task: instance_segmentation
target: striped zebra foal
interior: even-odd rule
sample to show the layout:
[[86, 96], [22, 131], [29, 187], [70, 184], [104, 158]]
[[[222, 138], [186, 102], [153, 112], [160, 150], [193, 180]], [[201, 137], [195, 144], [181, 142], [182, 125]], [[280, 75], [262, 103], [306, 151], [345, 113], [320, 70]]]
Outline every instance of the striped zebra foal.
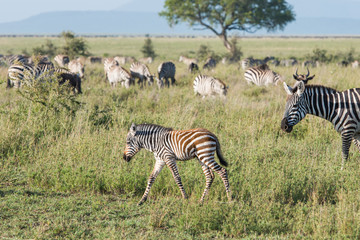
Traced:
[[341, 134], [342, 142], [342, 162], [341, 169], [343, 169], [344, 161], [348, 159], [350, 145], [352, 140], [360, 152], [360, 88], [350, 89], [340, 92], [334, 89], [322, 86], [314, 85], [307, 85], [303, 82], [299, 81], [294, 88], [289, 87], [285, 82], [284, 87], [288, 95], [285, 109], [284, 116], [281, 122], [281, 129], [288, 133], [290, 133], [295, 125], [303, 119], [308, 113], [325, 119], [333, 123], [335, 130]]
[[139, 206], [146, 201], [152, 185], [160, 172], [165, 165], [169, 167], [176, 182], [181, 192], [184, 199], [186, 199], [187, 195], [184, 189], [178, 169], [176, 161], [185, 161], [196, 157], [199, 161], [206, 178], [206, 186], [204, 191], [200, 200], [202, 202], [207, 194], [215, 177], [213, 171], [219, 174], [225, 186], [228, 199], [231, 202], [231, 197], [229, 184], [227, 170], [219, 165], [215, 160], [215, 152], [216, 152], [221, 165], [228, 166], [222, 155], [219, 142], [216, 136], [212, 133], [205, 129], [194, 129], [177, 131], [170, 128], [166, 128], [158, 125], [148, 124], [135, 125], [134, 122], [131, 126], [126, 139], [126, 145], [123, 157], [125, 161], [129, 162], [133, 156], [143, 148], [154, 153], [156, 161], [153, 171], [150, 175], [146, 189], [139, 203]]
[[263, 85], [267, 86], [271, 84], [277, 85], [278, 81], [282, 81], [282, 76], [277, 73], [276, 73], [269, 68], [267, 64], [263, 64], [263, 65], [257, 67], [253, 67], [246, 70], [244, 74], [245, 80], [250, 84], [252, 83], [258, 86], [262, 86]]

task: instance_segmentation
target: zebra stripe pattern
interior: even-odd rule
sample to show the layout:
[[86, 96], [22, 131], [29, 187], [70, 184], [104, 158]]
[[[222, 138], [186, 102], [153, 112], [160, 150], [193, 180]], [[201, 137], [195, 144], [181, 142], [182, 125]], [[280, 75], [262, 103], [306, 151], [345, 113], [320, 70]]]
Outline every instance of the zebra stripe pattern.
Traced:
[[43, 75], [45, 73], [49, 73], [52, 69], [53, 71], [54, 67], [52, 63], [41, 63], [37, 65], [36, 66], [28, 64], [15, 64], [11, 65], [8, 69], [7, 80], [7, 88], [9, 88], [13, 87], [17, 88], [21, 87], [21, 85], [24, 79], [30, 81], [32, 81], [32, 79], [36, 79]]
[[230, 202], [231, 198], [227, 170], [219, 165], [215, 160], [215, 152], [216, 152], [221, 164], [227, 167], [227, 164], [222, 155], [219, 142], [216, 136], [208, 130], [199, 128], [195, 129], [178, 131], [160, 126], [151, 124], [142, 124], [138, 125], [132, 124], [126, 138], [126, 145], [123, 157], [125, 161], [129, 162], [133, 156], [143, 148], [154, 153], [156, 161], [154, 168], [148, 180], [146, 189], [139, 203], [139, 206], [146, 201], [152, 185], [160, 172], [165, 165], [169, 167], [178, 186], [182, 194], [183, 198], [187, 199], [187, 195], [184, 189], [178, 169], [176, 161], [185, 161], [196, 157], [199, 161], [206, 178], [206, 186], [200, 201], [203, 201], [209, 190], [214, 179], [213, 171], [219, 174], [225, 186], [228, 199]]
[[139, 85], [143, 86], [144, 82], [144, 80], [147, 80], [148, 85], [150, 86], [153, 84], [154, 80], [154, 76], [152, 75], [151, 74], [149, 69], [148, 66], [142, 63], [138, 62], [133, 62], [130, 67], [130, 71], [131, 75], [134, 79], [137, 78], [139, 79], [138, 82]]
[[38, 80], [40, 78], [44, 78], [52, 76], [56, 73], [59, 77], [59, 84], [63, 84], [67, 82], [73, 87], [74, 93], [76, 88], [78, 93], [82, 93], [81, 88], [81, 80], [79, 76], [71, 72], [64, 68], [55, 68], [51, 62], [49, 63], [40, 63], [36, 66], [27, 64], [15, 64], [9, 67], [8, 72], [7, 85], [7, 89], [12, 87], [19, 88], [24, 83], [30, 83], [34, 80]]
[[[175, 76], [176, 68], [174, 63], [170, 62], [164, 62], [160, 64], [158, 68], [158, 79], [164, 81], [165, 85], [167, 85], [168, 88], [170, 84], [169, 79], [170, 78], [171, 80], [171, 85], [174, 85], [176, 80], [175, 81]], [[164, 78], [165, 80], [165, 81], [163, 80]]]
[[350, 145], [352, 140], [360, 152], [360, 88], [351, 89], [341, 92], [339, 92], [334, 89], [322, 86], [312, 85], [307, 85], [303, 82], [299, 81], [295, 88], [291, 88], [284, 83], [284, 88], [288, 95], [283, 119], [281, 123], [281, 128], [286, 132], [290, 133], [295, 125], [303, 119], [308, 113], [325, 119], [331, 122], [334, 126], [335, 130], [341, 134], [342, 142], [342, 169], [344, 165], [344, 161], [348, 159]]
[[277, 85], [278, 81], [282, 80], [282, 76], [269, 69], [268, 65], [264, 64], [262, 65], [258, 67], [253, 67], [246, 70], [244, 74], [245, 80], [250, 84], [252, 83], [258, 86], [262, 86], [263, 85], [267, 86], [271, 84]]
[[202, 75], [198, 75], [195, 79], [193, 85], [194, 90], [195, 94], [199, 94], [200, 95], [204, 98], [207, 96], [213, 96], [220, 95], [221, 97], [225, 97], [227, 93], [228, 88], [225, 83], [220, 80], [210, 76]]

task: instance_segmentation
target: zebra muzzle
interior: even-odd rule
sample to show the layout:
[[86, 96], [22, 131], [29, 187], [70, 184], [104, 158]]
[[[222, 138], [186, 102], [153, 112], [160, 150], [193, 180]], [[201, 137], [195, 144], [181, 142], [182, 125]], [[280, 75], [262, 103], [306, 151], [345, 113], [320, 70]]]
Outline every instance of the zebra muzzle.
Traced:
[[293, 127], [288, 125], [288, 122], [286, 118], [284, 118], [281, 122], [281, 129], [286, 132], [289, 133], [291, 132]]
[[124, 154], [123, 155], [123, 159], [127, 162], [129, 162], [131, 159], [131, 157]]

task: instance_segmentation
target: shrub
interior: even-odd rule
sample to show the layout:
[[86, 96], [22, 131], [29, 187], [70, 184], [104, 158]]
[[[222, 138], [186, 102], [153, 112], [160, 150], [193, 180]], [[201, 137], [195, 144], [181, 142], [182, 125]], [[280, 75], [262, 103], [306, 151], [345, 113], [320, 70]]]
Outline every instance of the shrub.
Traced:
[[65, 45], [62, 49], [62, 53], [67, 55], [71, 58], [73, 58], [76, 56], [88, 56], [90, 55], [86, 41], [82, 38], [75, 37], [74, 33], [73, 33], [69, 31], [67, 32], [62, 32], [62, 34], [61, 34], [65, 41]]
[[148, 36], [145, 40], [145, 42], [141, 50], [141, 53], [142, 51], [144, 57], [150, 57], [155, 58], [156, 56], [152, 42], [152, 41]]

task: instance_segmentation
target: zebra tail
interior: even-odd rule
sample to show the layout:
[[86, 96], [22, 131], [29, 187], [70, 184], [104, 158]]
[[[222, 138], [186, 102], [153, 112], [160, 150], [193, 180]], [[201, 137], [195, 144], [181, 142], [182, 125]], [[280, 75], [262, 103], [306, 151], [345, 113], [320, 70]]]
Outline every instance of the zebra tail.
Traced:
[[228, 166], [228, 164], [226, 160], [224, 158], [222, 154], [219, 141], [217, 141], [216, 148], [216, 152], [218, 157], [220, 161], [220, 164], [226, 167]]

